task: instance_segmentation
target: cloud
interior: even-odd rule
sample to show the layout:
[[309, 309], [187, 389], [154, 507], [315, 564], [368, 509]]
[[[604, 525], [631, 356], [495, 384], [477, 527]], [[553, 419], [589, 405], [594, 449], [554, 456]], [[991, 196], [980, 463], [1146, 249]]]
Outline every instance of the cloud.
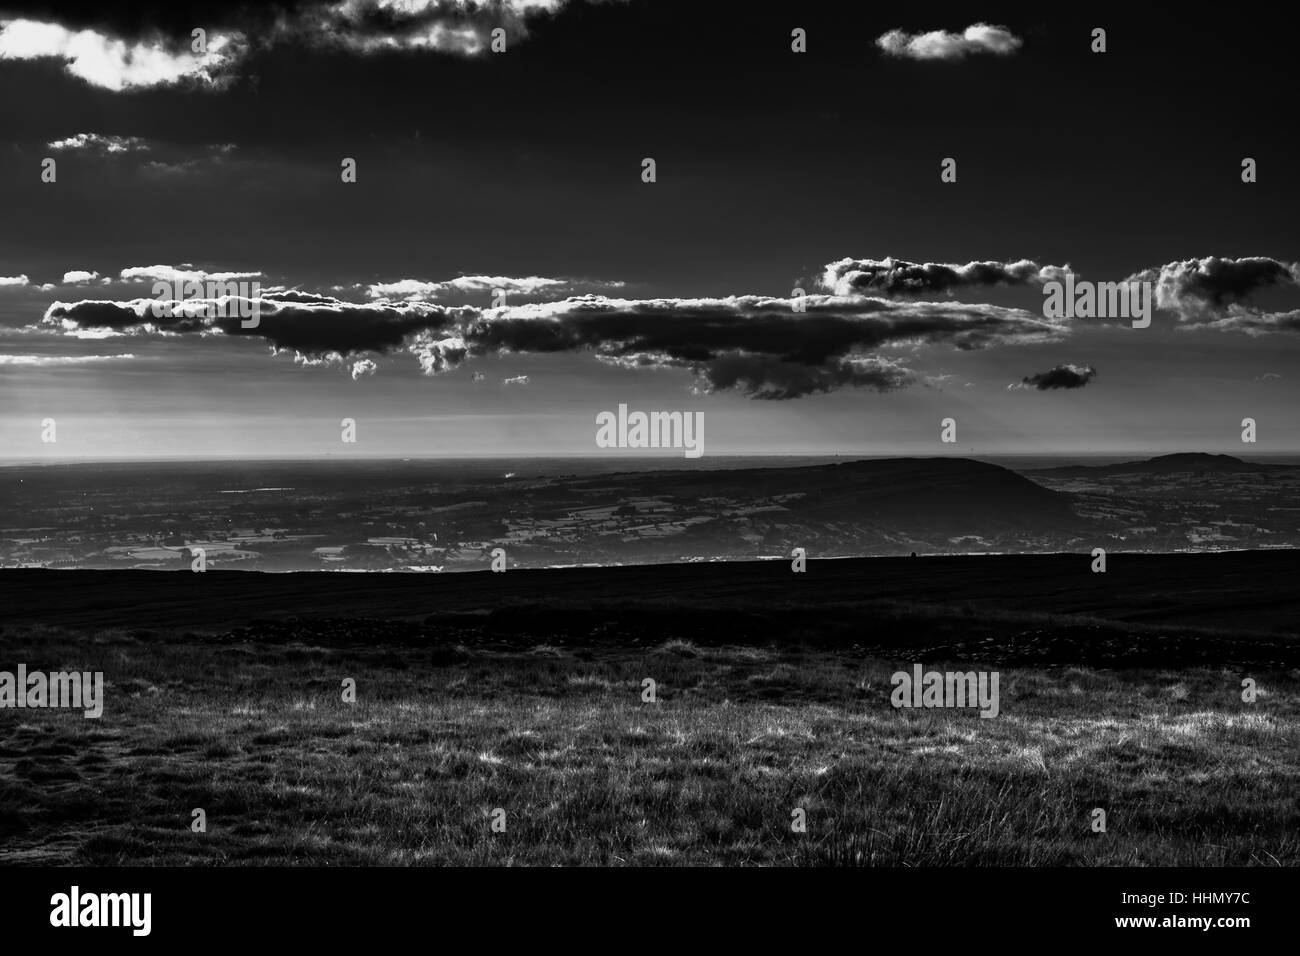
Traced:
[[416, 333], [405, 347], [415, 357], [425, 375], [433, 375], [445, 371], [458, 365], [466, 359], [468, 352], [464, 339], [457, 329], [446, 330], [422, 330]]
[[212, 9], [205, 15], [206, 47], [194, 53], [192, 18], [166, 6], [115, 11], [108, 5], [47, 21], [27, 19], [0, 19], [0, 60], [51, 60], [62, 63], [66, 72], [98, 88], [115, 91], [184, 84], [219, 90], [228, 86], [251, 53], [286, 45], [342, 51], [356, 55], [372, 55], [391, 51], [436, 52], [475, 56], [489, 50], [495, 29], [503, 31], [508, 46], [528, 36], [527, 21], [557, 12], [566, 0], [300, 0], [261, 4], [232, 4], [228, 10]]
[[26, 286], [30, 284], [29, 276], [25, 275], [14, 276], [10, 277], [0, 276], [0, 287], [15, 287]]
[[720, 354], [696, 370], [704, 382], [695, 391], [706, 393], [728, 390], [737, 390], [753, 398], [767, 400], [788, 400], [847, 387], [864, 388], [887, 393], [913, 384], [915, 374], [898, 360], [866, 355], [831, 360], [817, 367], [766, 356], [733, 352]]
[[964, 288], [988, 287], [1000, 285], [1017, 286], [1048, 281], [1065, 271], [1062, 267], [1044, 266], [1027, 259], [1013, 262], [973, 261], [966, 264], [917, 263], [888, 257], [882, 260], [845, 258], [826, 265], [820, 281], [821, 286], [836, 295], [871, 294], [890, 296], [945, 293]]
[[1008, 389], [1032, 388], [1041, 391], [1059, 389], [1075, 389], [1084, 387], [1093, 381], [1097, 374], [1096, 369], [1090, 365], [1080, 366], [1069, 364], [1060, 364], [1046, 371], [1025, 377], [1021, 383], [1008, 386]]
[[19, 355], [9, 354], [0, 354], [0, 367], [51, 367], [131, 360], [135, 358], [135, 354], [126, 353], [113, 355], [82, 355], [76, 356], [23, 354]]
[[621, 288], [625, 283], [614, 281], [550, 278], [536, 276], [516, 277], [474, 275], [439, 281], [408, 279], [372, 284], [362, 287], [371, 299], [401, 299], [409, 301], [430, 301], [454, 295], [465, 296], [476, 295], [495, 296], [498, 290], [508, 295], [535, 296], [542, 295], [565, 296], [581, 291]]
[[255, 299], [260, 312], [257, 328], [243, 329], [236, 307], [254, 303], [228, 296], [225, 310], [214, 309], [211, 299], [181, 302], [173, 317], [153, 317], [150, 300], [55, 302], [47, 310], [41, 324], [83, 337], [121, 335], [239, 335], [266, 340], [275, 351], [290, 351], [301, 361], [355, 363], [358, 359], [404, 351], [412, 354], [426, 374], [437, 374], [475, 357], [497, 354], [590, 353], [602, 361], [630, 368], [685, 369], [696, 375], [703, 391], [735, 389], [753, 397], [787, 399], [843, 387], [866, 387], [886, 391], [909, 384], [913, 374], [896, 360], [872, 353], [881, 348], [942, 344], [965, 350], [1008, 344], [1054, 341], [1068, 334], [1065, 327], [1022, 310], [947, 302], [895, 302], [876, 298], [815, 295], [796, 300], [749, 296], [708, 299], [616, 299], [593, 295], [488, 310], [413, 302], [356, 304], [336, 301], [284, 301], [301, 293], [282, 292]]
[[[61, 284], [66, 285], [78, 285], [89, 284], [100, 280], [100, 274], [96, 271], [72, 270], [64, 273]], [[110, 280], [104, 279], [104, 283]]]
[[1269, 313], [1237, 305], [1230, 305], [1219, 318], [1195, 322], [1194, 328], [1230, 332], [1241, 332], [1251, 336], [1261, 336], [1275, 334], [1291, 334], [1300, 333], [1300, 309], [1284, 312]]
[[393, 50], [412, 51], [433, 51], [473, 56], [489, 49], [493, 30], [502, 29], [508, 43], [528, 36], [525, 22], [529, 17], [557, 12], [564, 4], [563, 0], [386, 0], [347, 0], [342, 2], [327, 4], [283, 24], [282, 35], [312, 43], [333, 45], [354, 53], [371, 54]]
[[56, 151], [85, 151], [109, 154], [148, 151], [151, 147], [144, 139], [137, 137], [109, 135], [94, 133], [80, 133], [67, 138], [47, 143], [47, 147]]
[[162, 281], [172, 283], [179, 281], [184, 282], [231, 281], [245, 279], [258, 279], [264, 274], [258, 271], [212, 272], [193, 268], [189, 263], [184, 263], [179, 267], [168, 265], [159, 265], [131, 267], [121, 270], [119, 278], [125, 281]]
[[192, 53], [188, 41], [184, 46], [166, 41], [161, 37], [128, 41], [90, 29], [72, 30], [57, 23], [14, 19], [0, 22], [0, 60], [52, 59], [62, 62], [66, 71], [94, 86], [113, 91], [171, 85], [186, 81], [218, 86], [241, 56], [246, 44], [239, 35], [217, 33], [208, 36], [206, 53]]
[[527, 386], [530, 380], [528, 375], [519, 375], [521, 376], [509, 377], [502, 380], [502, 385], [507, 387], [514, 386]]
[[956, 376], [950, 373], [942, 373], [938, 374], [926, 374], [921, 376], [921, 384], [926, 388], [930, 388], [939, 391], [943, 391], [945, 386], [952, 382]]
[[987, 53], [1006, 56], [1017, 51], [1024, 42], [1004, 27], [977, 22], [960, 34], [939, 30], [926, 33], [909, 33], [899, 29], [889, 31], [877, 38], [876, 45], [889, 56], [919, 60], [960, 60], [971, 54]]
[[55, 152], [71, 152], [96, 158], [132, 156], [148, 157], [148, 161], [138, 164], [138, 170], [142, 175], [153, 178], [166, 177], [171, 178], [200, 171], [207, 172], [228, 162], [239, 147], [232, 143], [215, 143], [201, 144], [177, 143], [134, 136], [122, 136], [83, 132], [66, 138], [47, 142], [46, 147]]
[[1267, 372], [1259, 376], [1254, 378], [1253, 381], [1262, 382], [1274, 380], [1279, 380], [1283, 378], [1282, 374], [1271, 372]]
[[187, 147], [187, 152], [183, 153], [173, 149], [171, 158], [154, 160], [144, 163], [140, 168], [143, 175], [156, 178], [163, 177], [171, 178], [202, 171], [209, 171], [225, 163], [238, 147], [233, 143], [205, 144], [199, 147]]
[[279, 289], [273, 288], [269, 290], [263, 288], [262, 299], [283, 302], [292, 302], [312, 304], [324, 304], [345, 305], [344, 301], [332, 296], [294, 289]]
[[471, 357], [499, 353], [540, 354], [588, 351], [603, 361], [629, 368], [681, 368], [696, 374], [704, 391], [735, 389], [753, 397], [786, 399], [847, 386], [891, 390], [910, 382], [911, 371], [873, 352], [887, 346], [946, 344], [963, 350], [1036, 341], [1053, 341], [1067, 334], [1063, 327], [1024, 311], [988, 305], [921, 302], [900, 303], [874, 298], [813, 295], [797, 300], [750, 296], [704, 299], [664, 299], [632, 300], [588, 296], [487, 311], [461, 329], [455, 345]]
[[[451, 326], [465, 317], [457, 310], [432, 305], [320, 304], [292, 303], [263, 298], [252, 300], [224, 296], [221, 300], [195, 299], [176, 304], [171, 317], [153, 316], [153, 299], [136, 299], [127, 302], [88, 300], [73, 303], [53, 302], [47, 309], [41, 323], [69, 334], [84, 333], [99, 335], [230, 335], [264, 339], [274, 351], [289, 351], [311, 362], [349, 362], [369, 353], [386, 354], [404, 348], [415, 335]], [[239, 308], [250, 313], [255, 304], [259, 321], [255, 328], [243, 328]]]
[[1300, 264], [1288, 263], [1269, 257], [1231, 258], [1212, 256], [1173, 262], [1144, 270], [1129, 277], [1128, 281], [1144, 281], [1153, 283], [1156, 307], [1176, 314], [1181, 321], [1207, 325], [1224, 330], [1237, 330], [1258, 333], [1270, 331], [1297, 331], [1299, 312], [1267, 314], [1250, 307], [1247, 302], [1256, 293], [1266, 288], [1300, 288]]
[[354, 381], [363, 375], [372, 375], [377, 371], [377, 366], [375, 362], [369, 359], [361, 359], [354, 361], [351, 365], [350, 374]]

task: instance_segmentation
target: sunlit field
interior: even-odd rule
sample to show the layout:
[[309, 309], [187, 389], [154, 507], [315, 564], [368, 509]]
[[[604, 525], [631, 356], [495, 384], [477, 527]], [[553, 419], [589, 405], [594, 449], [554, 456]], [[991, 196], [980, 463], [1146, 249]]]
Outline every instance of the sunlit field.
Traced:
[[[712, 644], [665, 635], [649, 642], [614, 619], [560, 641], [502, 640], [469, 620], [398, 627], [364, 622], [254, 626], [221, 637], [171, 631], [59, 631], [31, 626], [0, 637], [0, 666], [104, 671], [106, 703], [98, 721], [67, 710], [0, 710], [0, 862], [199, 865], [321, 864], [1004, 865], [1294, 865], [1300, 862], [1300, 673], [1278, 667], [1115, 668], [1035, 663], [1033, 653], [942, 658], [853, 646], [742, 642], [743, 635], [717, 634]], [[1000, 714], [983, 720], [976, 710], [892, 708], [890, 675], [915, 663], [966, 670], [992, 663], [1000, 673]], [[1257, 681], [1257, 701], [1242, 702], [1242, 677]], [[344, 679], [356, 680], [356, 703], [343, 701]], [[206, 833], [191, 829], [196, 808], [206, 814]], [[655, 702], [645, 701], [645, 679], [654, 680]], [[1097, 808], [1105, 810], [1105, 832], [1095, 830]]]

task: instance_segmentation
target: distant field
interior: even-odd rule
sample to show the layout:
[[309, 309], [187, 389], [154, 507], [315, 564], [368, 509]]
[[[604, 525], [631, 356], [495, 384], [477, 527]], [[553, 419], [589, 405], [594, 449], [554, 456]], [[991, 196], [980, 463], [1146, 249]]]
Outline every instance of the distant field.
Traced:
[[[1173, 639], [1224, 651], [1213, 634], [1101, 624], [1073, 632], [1050, 616], [998, 618], [897, 607], [889, 616], [843, 618], [834, 643], [780, 618], [781, 641], [679, 614], [613, 613], [582, 617], [538, 609], [491, 624], [484, 615], [457, 613], [418, 622], [341, 620], [258, 623], [223, 633], [12, 626], [0, 639], [0, 667], [104, 670], [109, 686], [102, 720], [60, 711], [0, 710], [0, 863], [361, 864], [1300, 865], [1300, 680], [1293, 643], [1279, 641], [1253, 666], [1198, 662], [1180, 651], [1157, 663]], [[955, 710], [895, 710], [889, 703], [891, 673], [915, 663], [958, 669], [999, 667], [1002, 713], [994, 720]], [[1259, 683], [1257, 703], [1240, 701], [1243, 674]], [[194, 808], [206, 810], [208, 833], [190, 832]], [[1093, 808], [1107, 811], [1107, 833], [1091, 832]], [[642, 680], [656, 680], [658, 703], [642, 703]], [[1131, 645], [1150, 649], [1145, 662], [1122, 663]], [[357, 703], [342, 702], [341, 683], [357, 680]], [[807, 833], [791, 832], [793, 809], [806, 812]], [[490, 829], [494, 809], [505, 810], [505, 833]]]

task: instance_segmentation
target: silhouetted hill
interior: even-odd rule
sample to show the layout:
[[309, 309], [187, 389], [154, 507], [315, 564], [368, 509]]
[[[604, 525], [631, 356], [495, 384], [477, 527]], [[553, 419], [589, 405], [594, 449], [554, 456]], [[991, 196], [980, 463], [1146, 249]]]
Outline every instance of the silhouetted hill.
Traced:
[[1206, 470], [1227, 471], [1254, 470], [1254, 466], [1236, 457], [1224, 454], [1194, 453], [1176, 453], [1154, 457], [1143, 463], [1144, 470], [1181, 471], [1189, 470], [1198, 471]]
[[[711, 498], [745, 502], [778, 500], [785, 513], [778, 520], [794, 523], [845, 523], [866, 525], [902, 535], [923, 534], [952, 536], [1002, 533], [1014, 529], [1033, 533], [1081, 528], [1084, 524], [1071, 510], [1069, 496], [1048, 489], [1002, 466], [963, 458], [897, 458], [783, 468], [732, 469], [707, 472], [677, 471], [615, 476], [626, 493], [671, 496], [690, 499]], [[610, 484], [610, 476], [589, 481], [593, 486]]]
[[1053, 477], [1084, 476], [1095, 476], [1109, 474], [1144, 474], [1215, 473], [1235, 473], [1258, 472], [1289, 468], [1284, 465], [1272, 465], [1249, 462], [1230, 455], [1193, 452], [1189, 453], [1174, 453], [1137, 461], [1091, 466], [1083, 465], [1031, 470], [1026, 473]]

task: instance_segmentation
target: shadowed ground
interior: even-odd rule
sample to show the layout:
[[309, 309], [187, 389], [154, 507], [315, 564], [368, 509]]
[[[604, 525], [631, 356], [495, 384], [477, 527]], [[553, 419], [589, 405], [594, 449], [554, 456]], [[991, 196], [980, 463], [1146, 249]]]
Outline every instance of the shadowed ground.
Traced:
[[792, 574], [789, 561], [679, 564], [605, 568], [411, 574], [205, 572], [0, 570], [6, 621], [87, 626], [171, 626], [201, 630], [226, 627], [253, 619], [313, 615], [383, 619], [418, 618], [436, 612], [516, 608], [544, 604], [558, 609], [613, 604], [690, 609], [737, 608], [761, 613], [769, 609], [844, 606], [881, 601], [950, 608], [965, 606], [984, 612], [1031, 612], [1087, 615], [1121, 622], [1225, 627], [1237, 632], [1300, 635], [1300, 550], [1168, 555], [1110, 554], [1107, 573], [1090, 573], [1091, 556], [1082, 554], [845, 559], [819, 562], [812, 554], [806, 574]]
[[[785, 563], [438, 576], [103, 574], [97, 590], [70, 583], [92, 572], [5, 574], [38, 583], [16, 599], [23, 620], [64, 581], [51, 626], [14, 622], [0, 638], [0, 668], [104, 670], [108, 691], [102, 720], [66, 711], [0, 710], [0, 861], [181, 864], [372, 863], [1004, 865], [1300, 864], [1300, 667], [1281, 585], [1289, 555], [1114, 558], [1106, 576], [1087, 573], [1087, 557], [824, 562], [796, 577]], [[1000, 716], [982, 720], [974, 710], [894, 710], [889, 675], [918, 661], [928, 668], [1000, 671]], [[1186, 608], [1235, 583], [1239, 629], [1206, 612], [1195, 629], [1179, 622]], [[208, 833], [190, 832], [191, 810], [207, 811]], [[1241, 701], [1242, 678], [1257, 681], [1258, 700]], [[793, 809], [807, 812], [807, 833], [791, 831]], [[356, 704], [342, 701], [343, 679], [357, 680]], [[493, 809], [506, 810], [506, 833], [491, 832]], [[1106, 833], [1091, 830], [1094, 808], [1107, 811]], [[642, 701], [643, 679], [655, 680], [657, 703]], [[1157, 596], [1154, 581], [1184, 586]]]

